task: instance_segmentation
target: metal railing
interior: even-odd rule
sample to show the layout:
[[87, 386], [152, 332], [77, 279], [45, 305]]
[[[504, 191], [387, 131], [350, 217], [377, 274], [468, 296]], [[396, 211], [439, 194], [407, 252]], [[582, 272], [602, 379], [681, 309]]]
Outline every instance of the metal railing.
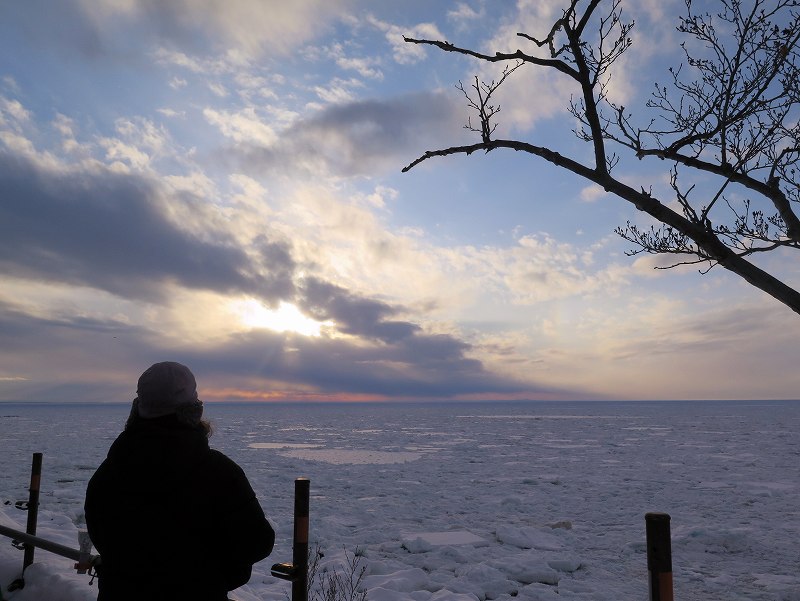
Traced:
[[[0, 534], [24, 544], [26, 553], [34, 548], [38, 548], [76, 561], [75, 569], [82, 574], [87, 573], [88, 570], [100, 563], [100, 556], [91, 554], [86, 549], [82, 543], [82, 549], [76, 549], [33, 535], [4, 526], [0, 524]], [[91, 544], [87, 536], [86, 540]]]
[[80, 549], [76, 549], [36, 536], [37, 526], [42, 463], [42, 453], [33, 453], [28, 503], [20, 505], [28, 511], [26, 527], [26, 531], [19, 531], [0, 524], [0, 534], [11, 538], [24, 548], [22, 574], [8, 586], [8, 590], [12, 591], [24, 588], [25, 584], [24, 575], [26, 568], [33, 563], [35, 550], [39, 548], [76, 561], [75, 568], [79, 574], [89, 573], [94, 577], [97, 573], [92, 571], [100, 564], [101, 560], [100, 556], [91, 554], [92, 545], [87, 532], [79, 531], [79, 541]]

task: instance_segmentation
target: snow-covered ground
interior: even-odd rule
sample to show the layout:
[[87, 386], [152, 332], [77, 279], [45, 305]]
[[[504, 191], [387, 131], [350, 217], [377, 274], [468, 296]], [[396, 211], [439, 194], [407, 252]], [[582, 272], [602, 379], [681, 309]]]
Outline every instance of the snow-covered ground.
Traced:
[[[800, 402], [743, 403], [579, 403], [388, 405], [207, 405], [207, 413], [217, 428], [211, 443], [243, 466], [279, 534], [274, 555], [255, 566], [252, 581], [232, 595], [240, 601], [283, 600], [289, 585], [268, 575], [272, 562], [291, 561], [293, 481], [298, 475], [311, 478], [311, 536], [324, 552], [323, 565], [336, 566], [357, 548], [363, 550], [369, 601], [506, 599], [631, 601], [648, 599], [644, 513], [658, 511], [671, 514], [675, 597], [683, 601], [748, 600], [800, 601]], [[14, 501], [27, 499], [31, 454], [44, 452], [39, 535], [76, 547], [86, 483], [127, 417], [127, 406], [27, 406], [0, 404], [0, 523], [24, 530], [25, 513], [14, 508]], [[0, 577], [4, 598], [16, 601], [83, 601], [95, 599], [97, 587], [71, 569], [73, 562], [39, 550], [26, 575], [26, 588], [9, 594], [4, 588], [19, 575], [23, 555], [0, 536]]]

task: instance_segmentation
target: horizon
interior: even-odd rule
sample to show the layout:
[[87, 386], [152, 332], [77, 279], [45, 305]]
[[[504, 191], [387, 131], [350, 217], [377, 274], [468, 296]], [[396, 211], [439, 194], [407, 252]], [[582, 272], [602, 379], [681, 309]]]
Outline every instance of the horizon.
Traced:
[[[485, 400], [475, 399], [469, 400], [435, 399], [429, 400], [405, 399], [351, 401], [345, 400], [270, 400], [244, 401], [240, 400], [220, 401], [203, 401], [204, 406], [224, 406], [281, 405], [285, 406], [302, 405], [350, 405], [355, 406], [368, 405], [534, 405], [605, 404], [737, 404], [799, 403], [800, 399], [794, 398], [754, 399], [590, 399], [544, 400], [529, 399]], [[0, 405], [63, 405], [86, 406], [119, 406], [130, 407], [131, 401], [30, 401], [0, 400]]]

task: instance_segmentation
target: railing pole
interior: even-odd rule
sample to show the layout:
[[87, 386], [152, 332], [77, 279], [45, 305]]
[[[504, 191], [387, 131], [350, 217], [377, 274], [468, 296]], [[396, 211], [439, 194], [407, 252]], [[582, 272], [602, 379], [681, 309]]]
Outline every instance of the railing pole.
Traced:
[[292, 601], [308, 601], [308, 551], [309, 529], [309, 513], [310, 481], [306, 478], [296, 478], [295, 484], [294, 525], [293, 548], [293, 565], [295, 570], [295, 577], [292, 582]]
[[68, 547], [59, 543], [28, 534], [24, 532], [15, 530], [0, 524], [0, 535], [25, 543], [27, 545], [32, 545], [46, 551], [77, 561], [88, 561], [90, 565], [96, 565], [100, 560], [100, 556], [96, 555], [89, 555], [85, 558], [85, 553], [81, 550]]
[[[33, 455], [29, 495], [26, 533], [35, 536], [37, 531], [37, 527], [40, 487], [41, 481], [42, 459], [42, 453], [34, 453]], [[35, 547], [30, 544], [26, 544], [24, 553], [23, 564], [23, 574], [27, 567], [33, 563]]]
[[649, 577], [649, 601], [673, 601], [673, 589], [672, 558], [670, 532], [670, 516], [665, 513], [647, 513], [645, 517], [646, 523], [647, 557]]

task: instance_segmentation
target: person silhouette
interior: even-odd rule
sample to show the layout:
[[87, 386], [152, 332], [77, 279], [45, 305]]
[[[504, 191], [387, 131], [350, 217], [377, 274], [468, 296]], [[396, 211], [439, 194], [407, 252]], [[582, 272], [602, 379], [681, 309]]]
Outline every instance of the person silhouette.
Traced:
[[147, 369], [138, 380], [137, 394], [123, 432], [118, 436], [88, 484], [84, 508], [88, 533], [101, 558], [98, 601], [225, 601], [228, 593], [249, 581], [253, 564], [270, 555], [276, 537], [243, 470], [227, 456], [209, 447], [210, 425], [203, 417], [203, 403], [198, 399], [195, 377], [187, 367], [177, 362], [160, 362]]

